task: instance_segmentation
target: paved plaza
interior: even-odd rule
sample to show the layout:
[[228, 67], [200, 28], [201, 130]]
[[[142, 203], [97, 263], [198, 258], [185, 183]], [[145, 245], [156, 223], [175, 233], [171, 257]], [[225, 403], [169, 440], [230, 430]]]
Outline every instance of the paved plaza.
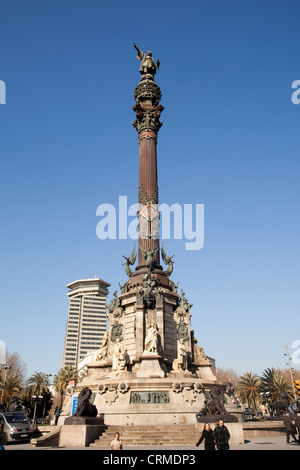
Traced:
[[[230, 446], [231, 451], [232, 450], [300, 450], [300, 445], [292, 441], [287, 445], [285, 436], [276, 436], [274, 437], [267, 437], [253, 438], [246, 440], [243, 445], [234, 445]], [[18, 444], [10, 444], [6, 446], [6, 451], [17, 450], [71, 450], [96, 451], [98, 452], [110, 450], [109, 447], [79, 447], [33, 447], [28, 443], [20, 443]], [[123, 450], [133, 451], [137, 450], [139, 451], [144, 450], [156, 452], [170, 451], [191, 451], [198, 452], [204, 450], [203, 444], [197, 448], [193, 445], [188, 446], [154, 446], [150, 448], [141, 446], [137, 447], [128, 447]]]

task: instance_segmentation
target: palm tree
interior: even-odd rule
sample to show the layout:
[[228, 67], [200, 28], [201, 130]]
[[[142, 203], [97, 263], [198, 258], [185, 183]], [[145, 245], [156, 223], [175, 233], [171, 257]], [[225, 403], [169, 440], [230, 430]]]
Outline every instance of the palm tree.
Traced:
[[[50, 384], [49, 379], [49, 375], [45, 373], [41, 372], [36, 372], [26, 381], [26, 394], [29, 399], [29, 402], [31, 402], [32, 396], [39, 396], [43, 397], [41, 401], [44, 401], [44, 411], [46, 407], [46, 402], [49, 401], [50, 394], [49, 387]], [[39, 406], [42, 405], [40, 401]], [[36, 410], [36, 404], [35, 407]]]
[[74, 380], [78, 380], [78, 374], [77, 369], [72, 366], [65, 366], [65, 367], [59, 370], [58, 374], [54, 376], [53, 384], [56, 391], [60, 393], [61, 397], [61, 408], [62, 406], [64, 393], [69, 382]]
[[255, 373], [247, 372], [242, 376], [241, 376], [239, 381], [237, 385], [237, 391], [239, 394], [240, 401], [244, 404], [246, 404], [249, 408], [253, 407], [256, 414], [257, 412], [257, 406], [260, 401], [260, 390], [261, 382], [260, 377]]
[[36, 372], [27, 380], [26, 384], [28, 391], [31, 395], [44, 396], [49, 393], [49, 377], [46, 373], [40, 372]]
[[286, 392], [290, 399], [293, 400], [293, 389], [290, 381], [285, 378], [282, 373], [274, 368], [267, 368], [263, 373], [261, 378], [262, 386], [262, 391], [270, 393], [270, 398], [271, 402], [278, 401], [282, 392]]
[[263, 388], [269, 387], [272, 384], [276, 370], [275, 368], [266, 368], [261, 377], [262, 385]]
[[19, 394], [22, 388], [20, 381], [17, 375], [15, 374], [10, 373], [3, 377], [2, 376], [0, 384], [1, 394], [1, 400], [3, 404], [7, 407], [9, 403], [10, 398], [14, 395]]

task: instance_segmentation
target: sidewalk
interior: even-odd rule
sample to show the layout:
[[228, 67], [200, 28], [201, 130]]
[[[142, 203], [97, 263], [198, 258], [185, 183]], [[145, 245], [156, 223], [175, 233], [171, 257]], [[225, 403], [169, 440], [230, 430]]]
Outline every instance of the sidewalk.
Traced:
[[[274, 436], [276, 437], [253, 438], [246, 440], [243, 445], [233, 445], [229, 448], [233, 450], [300, 450], [300, 445], [291, 440], [289, 444], [286, 443], [286, 436]], [[103, 450], [110, 450], [109, 447], [103, 447], [99, 448], [95, 447], [82, 447], [78, 448], [72, 447], [33, 447], [28, 443], [20, 443], [18, 444], [9, 444], [5, 447], [7, 451], [14, 450], [70, 450], [81, 450], [85, 451], [87, 450], [100, 452]], [[128, 451], [143, 450], [157, 452], [172, 451], [185, 450], [197, 452], [204, 450], [203, 444], [197, 448], [194, 444], [188, 446], [154, 446], [150, 448], [148, 447], [130, 447], [123, 449]]]

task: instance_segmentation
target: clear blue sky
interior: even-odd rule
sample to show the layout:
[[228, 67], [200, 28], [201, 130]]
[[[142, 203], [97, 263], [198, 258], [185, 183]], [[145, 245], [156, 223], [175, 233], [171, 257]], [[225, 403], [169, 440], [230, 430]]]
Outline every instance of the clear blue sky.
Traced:
[[155, 79], [162, 89], [164, 109], [158, 143], [159, 193], [161, 203], [205, 204], [205, 242], [202, 251], [185, 251], [184, 240], [165, 240], [167, 254], [176, 254], [172, 278], [193, 305], [192, 328], [206, 353], [214, 357], [218, 367], [261, 373], [266, 367], [285, 367], [285, 346], [300, 338], [299, 319], [299, 241], [300, 235], [299, 212], [299, 147], [300, 107], [291, 103], [292, 81], [300, 79], [300, 3], [296, 0], [281, 1], [271, 0], [139, 1], [60, 0], [42, 1], [1, 0], [0, 77], [7, 86], [7, 105], [0, 105], [1, 205], [0, 256], [1, 316], [0, 336], [10, 352], [18, 351], [26, 363], [28, 375], [38, 371], [55, 374], [61, 365], [68, 306], [66, 284], [79, 278], [97, 275], [111, 283], [110, 295], [126, 280], [122, 255], [130, 255], [134, 243], [130, 240], [99, 240], [96, 235], [96, 207], [103, 203], [117, 204], [119, 195], [127, 195], [129, 205], [137, 201], [138, 175], [138, 137], [131, 123], [135, 118], [133, 92], [140, 78], [133, 41], [144, 51], [151, 49], [162, 65]]

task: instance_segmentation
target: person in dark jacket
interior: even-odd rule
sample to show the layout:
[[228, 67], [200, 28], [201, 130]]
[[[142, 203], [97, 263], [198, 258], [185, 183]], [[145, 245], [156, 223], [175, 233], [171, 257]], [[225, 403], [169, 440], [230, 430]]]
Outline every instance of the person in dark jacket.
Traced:
[[286, 440], [288, 444], [290, 440], [290, 436], [298, 443], [299, 441], [297, 440], [296, 433], [297, 432], [295, 427], [290, 417], [289, 413], [286, 413], [283, 417], [283, 421], [285, 426], [286, 436]]
[[295, 427], [297, 428], [298, 432], [298, 441], [300, 446], [300, 413], [297, 413], [296, 417], [295, 418]]
[[5, 432], [4, 431], [4, 427], [3, 423], [0, 423], [0, 450], [5, 450], [4, 446], [7, 442], [7, 437]]
[[220, 450], [229, 450], [229, 446], [230, 434], [228, 429], [224, 424], [224, 422], [221, 418], [216, 426], [213, 433], [215, 441], [216, 441], [217, 449]]
[[58, 423], [58, 420], [62, 411], [61, 407], [57, 405], [56, 406], [54, 412], [54, 417], [55, 425], [59, 424]]
[[215, 442], [214, 438], [213, 431], [208, 423], [207, 422], [204, 426], [202, 434], [196, 445], [197, 448], [202, 442], [204, 439], [204, 449], [207, 450], [215, 450]]

